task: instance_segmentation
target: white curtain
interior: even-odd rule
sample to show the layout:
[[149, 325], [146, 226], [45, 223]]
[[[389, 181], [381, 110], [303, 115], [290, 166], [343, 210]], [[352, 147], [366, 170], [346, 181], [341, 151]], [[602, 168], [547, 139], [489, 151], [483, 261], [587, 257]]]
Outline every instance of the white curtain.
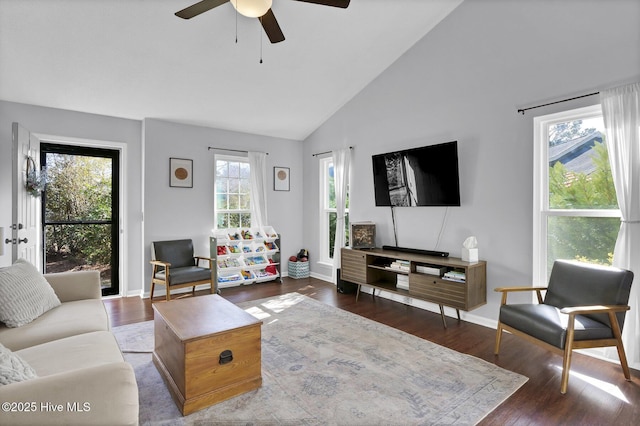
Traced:
[[633, 271], [635, 275], [631, 290], [630, 304], [631, 310], [627, 312], [623, 332], [623, 341], [629, 364], [634, 368], [640, 368], [640, 82], [604, 91], [600, 94], [606, 136], [606, 140], [617, 197], [622, 216], [620, 228], [614, 251], [613, 265]]
[[335, 269], [340, 268], [341, 264], [340, 257], [340, 249], [345, 246], [344, 242], [345, 238], [345, 215], [347, 192], [349, 186], [350, 174], [351, 151], [349, 147], [332, 152], [334, 171], [335, 194], [337, 215], [334, 248], [334, 255], [333, 257]]
[[267, 180], [266, 153], [258, 152], [249, 152], [248, 157], [250, 165], [250, 195], [252, 227], [260, 227], [268, 225], [267, 210]]

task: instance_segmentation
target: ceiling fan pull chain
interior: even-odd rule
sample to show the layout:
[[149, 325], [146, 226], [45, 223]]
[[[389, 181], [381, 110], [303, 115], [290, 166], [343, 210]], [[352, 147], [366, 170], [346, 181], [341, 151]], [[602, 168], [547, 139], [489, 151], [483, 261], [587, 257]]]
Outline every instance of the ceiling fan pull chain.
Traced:
[[235, 16], [235, 42], [237, 45], [238, 39], [238, 24], [237, 26], [238, 20], [238, 12], [236, 7]]
[[[262, 54], [263, 50], [263, 32], [261, 28], [260, 33], [260, 59], [259, 63], [262, 64], [263, 62]], [[259, 18], [259, 19], [262, 25], [262, 17]]]

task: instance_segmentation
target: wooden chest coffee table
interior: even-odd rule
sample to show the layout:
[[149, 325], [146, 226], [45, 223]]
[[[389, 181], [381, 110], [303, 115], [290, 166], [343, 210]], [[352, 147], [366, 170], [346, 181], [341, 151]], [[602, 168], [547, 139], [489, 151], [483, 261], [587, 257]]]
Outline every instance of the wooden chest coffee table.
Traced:
[[262, 385], [261, 366], [261, 321], [218, 295], [214, 294], [170, 301], [153, 303], [155, 343], [153, 361], [168, 387], [172, 396], [184, 416], [195, 411], [257, 388]]

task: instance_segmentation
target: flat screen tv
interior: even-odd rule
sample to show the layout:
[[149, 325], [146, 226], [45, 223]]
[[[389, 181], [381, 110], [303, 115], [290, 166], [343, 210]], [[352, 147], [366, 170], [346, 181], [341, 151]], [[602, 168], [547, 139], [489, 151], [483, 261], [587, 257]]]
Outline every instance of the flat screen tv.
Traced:
[[459, 176], [457, 146], [457, 141], [376, 155], [372, 156], [374, 181], [375, 199], [376, 206], [410, 207], [419, 206], [460, 206]]

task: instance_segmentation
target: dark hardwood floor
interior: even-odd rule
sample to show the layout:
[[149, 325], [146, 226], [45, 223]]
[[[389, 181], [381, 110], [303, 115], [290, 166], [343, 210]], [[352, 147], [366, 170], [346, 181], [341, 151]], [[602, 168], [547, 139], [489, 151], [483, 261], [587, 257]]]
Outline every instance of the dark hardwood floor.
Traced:
[[[482, 421], [481, 425], [635, 425], [640, 423], [640, 372], [632, 369], [632, 382], [626, 381], [619, 365], [576, 353], [573, 358], [568, 392], [564, 395], [560, 394], [561, 357], [546, 351], [511, 335], [506, 334], [503, 338], [500, 357], [496, 357], [493, 353], [495, 330], [447, 317], [448, 328], [444, 330], [440, 315], [381, 298], [363, 294], [357, 304], [353, 293], [348, 295], [337, 293], [334, 285], [313, 278], [296, 280], [285, 278], [282, 283], [267, 283], [223, 289], [222, 296], [235, 303], [263, 298], [295, 291], [331, 305], [388, 325], [460, 352], [472, 355], [528, 377], [528, 382]], [[152, 302], [138, 297], [104, 300], [113, 326], [117, 326], [153, 319]], [[162, 303], [164, 298], [155, 298], [153, 303]]]

